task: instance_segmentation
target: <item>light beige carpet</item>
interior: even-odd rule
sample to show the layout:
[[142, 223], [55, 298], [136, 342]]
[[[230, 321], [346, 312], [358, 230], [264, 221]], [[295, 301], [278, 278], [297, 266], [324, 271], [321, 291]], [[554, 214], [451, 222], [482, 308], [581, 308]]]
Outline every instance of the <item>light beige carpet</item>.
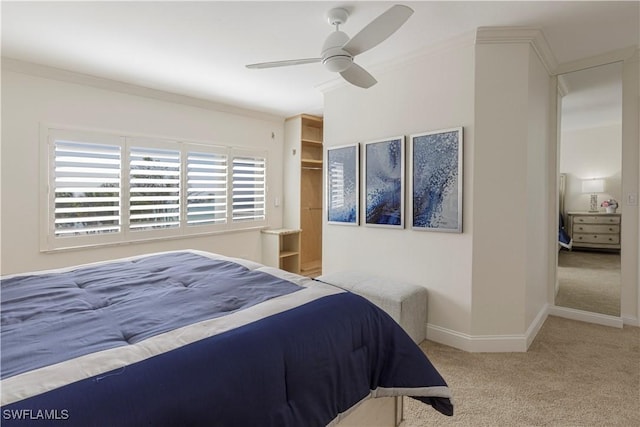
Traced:
[[454, 417], [445, 417], [427, 405], [405, 397], [405, 420], [400, 427], [453, 426], [613, 426], [629, 427], [640, 426], [640, 327], [613, 328], [549, 316], [527, 353], [469, 353], [428, 341], [423, 342], [421, 347], [448, 383], [454, 396], [455, 412]]
[[620, 294], [621, 290], [620, 253], [614, 253], [578, 251], [571, 251], [561, 250], [558, 255], [558, 277], [559, 289], [554, 303], [559, 306], [615, 316], [620, 316]]

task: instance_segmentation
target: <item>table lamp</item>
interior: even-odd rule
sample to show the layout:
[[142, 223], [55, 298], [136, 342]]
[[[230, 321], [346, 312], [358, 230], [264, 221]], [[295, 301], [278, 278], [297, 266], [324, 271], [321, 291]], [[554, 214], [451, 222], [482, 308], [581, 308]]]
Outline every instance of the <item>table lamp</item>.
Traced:
[[600, 179], [590, 179], [588, 180], [582, 180], [582, 193], [591, 193], [590, 200], [590, 207], [589, 212], [598, 212], [597, 193], [600, 193], [604, 191], [604, 180]]

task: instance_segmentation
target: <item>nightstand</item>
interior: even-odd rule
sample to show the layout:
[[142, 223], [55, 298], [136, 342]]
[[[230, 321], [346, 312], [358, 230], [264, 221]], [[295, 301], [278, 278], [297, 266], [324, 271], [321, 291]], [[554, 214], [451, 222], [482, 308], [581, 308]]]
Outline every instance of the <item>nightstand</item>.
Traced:
[[605, 250], [620, 250], [621, 214], [615, 213], [568, 212], [568, 231], [572, 239], [572, 248], [585, 248]]

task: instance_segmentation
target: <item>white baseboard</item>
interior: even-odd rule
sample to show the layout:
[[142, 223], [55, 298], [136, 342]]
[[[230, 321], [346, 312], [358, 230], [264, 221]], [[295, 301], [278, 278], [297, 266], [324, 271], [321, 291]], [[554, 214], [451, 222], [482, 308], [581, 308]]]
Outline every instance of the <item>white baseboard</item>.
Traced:
[[548, 316], [549, 312], [550, 305], [547, 303], [545, 303], [538, 313], [533, 321], [529, 326], [526, 333], [527, 343], [526, 349], [528, 349], [544, 324]]
[[438, 326], [427, 324], [427, 339], [465, 351], [470, 352], [522, 352], [526, 351], [526, 341], [523, 335], [469, 335]]
[[547, 317], [549, 307], [546, 303], [541, 309], [536, 317], [524, 334], [504, 335], [470, 335], [435, 325], [427, 324], [427, 339], [465, 351], [470, 352], [526, 352], [530, 344], [532, 343]]
[[549, 315], [612, 327], [621, 328], [625, 325], [640, 326], [640, 319], [633, 317], [617, 317], [545, 304], [541, 309], [534, 320], [528, 328], [525, 334], [501, 335], [470, 335], [435, 325], [427, 324], [427, 339], [468, 352], [525, 352], [534, 340]]
[[591, 312], [556, 306], [550, 306], [548, 314], [564, 318], [602, 325], [611, 327], [622, 328], [624, 323], [623, 318]]

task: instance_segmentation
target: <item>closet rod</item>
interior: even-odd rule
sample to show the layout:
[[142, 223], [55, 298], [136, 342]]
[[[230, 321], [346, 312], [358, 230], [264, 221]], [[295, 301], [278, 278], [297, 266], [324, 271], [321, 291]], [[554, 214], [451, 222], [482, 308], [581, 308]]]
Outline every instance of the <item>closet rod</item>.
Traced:
[[307, 170], [322, 170], [322, 168], [320, 167], [307, 167], [303, 166], [300, 168]]

